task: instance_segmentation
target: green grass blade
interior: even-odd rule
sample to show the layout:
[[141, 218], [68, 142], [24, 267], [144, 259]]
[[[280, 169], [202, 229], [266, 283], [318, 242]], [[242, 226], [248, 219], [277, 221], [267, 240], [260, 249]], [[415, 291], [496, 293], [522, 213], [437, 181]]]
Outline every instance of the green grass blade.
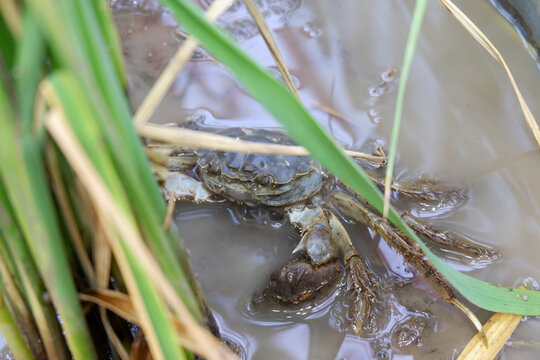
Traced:
[[0, 296], [0, 331], [6, 340], [9, 347], [16, 359], [27, 360], [35, 359], [34, 358], [30, 350], [27, 346], [25, 342], [19, 333], [19, 330]]
[[16, 128], [13, 116], [3, 84], [0, 83], [0, 112], [4, 118], [2, 131], [0, 133], [0, 141], [3, 145], [0, 149], [0, 172], [8, 194], [9, 199], [36, 263], [47, 286], [48, 292], [55, 303], [63, 325], [65, 335], [73, 355], [77, 359], [91, 359], [95, 357], [91, 339], [82, 310], [80, 305], [66, 257], [52, 199], [50, 194], [37, 143], [29, 134], [21, 134]]
[[34, 102], [36, 91], [41, 69], [45, 58], [45, 45], [41, 34], [41, 30], [37, 23], [33, 13], [31, 9], [27, 9], [25, 12], [22, 37], [17, 46], [17, 50], [15, 58], [15, 67], [14, 69], [15, 83], [21, 120], [25, 129], [29, 128], [33, 118]]
[[[69, 359], [68, 352], [63, 337], [62, 330], [58, 321], [56, 312], [51, 303], [46, 301], [42, 296], [46, 291], [45, 287], [18, 225], [15, 221], [15, 215], [12, 210], [2, 181], [0, 181], [0, 223], [3, 227], [0, 231], [5, 241], [2, 245], [2, 260], [6, 264], [10, 263], [13, 274], [26, 302], [30, 308], [33, 318], [41, 337], [41, 345], [45, 347], [47, 353], [52, 354], [59, 359]], [[15, 304], [19, 307], [27, 305], [22, 301]], [[35, 343], [39, 336], [31, 336]], [[33, 329], [26, 328], [27, 332], [31, 334]]]
[[[361, 170], [326, 133], [301, 104], [277, 81], [240, 50], [222, 30], [208, 22], [197, 7], [186, 0], [162, 0], [173, 12], [177, 18], [214, 56], [231, 70], [253, 97], [259, 101], [285, 128], [296, 142], [306, 147], [320, 163], [346, 183], [362, 194], [379, 211], [383, 211], [383, 196]], [[423, 243], [401, 220], [391, 208], [389, 219], [422, 247], [426, 254], [453, 286], [470, 301], [483, 308], [494, 311], [530, 315], [540, 315], [540, 292], [528, 290], [510, 289], [494, 285], [468, 276], [458, 272], [436, 257]], [[527, 300], [523, 300], [523, 294]]]
[[96, 0], [90, 2], [92, 4], [105, 39], [105, 44], [107, 45], [108, 51], [113, 61], [116, 71], [116, 75], [121, 85], [125, 87], [127, 85], [127, 81], [125, 72], [120, 39], [110, 10], [109, 0]]
[[15, 46], [15, 41], [6, 23], [4, 18], [4, 14], [0, 11], [0, 56], [3, 61], [7, 66], [11, 68], [14, 62]]
[[[103, 145], [103, 132], [97, 119], [99, 115], [90, 101], [90, 96], [76, 76], [66, 71], [57, 71], [47, 78], [48, 83], [54, 91], [60, 103], [61, 108], [82, 146], [119, 206], [130, 221], [135, 225], [136, 221], [131, 209], [129, 198], [121, 177], [107, 147]], [[185, 357], [177, 342], [177, 333], [169, 315], [169, 311], [143, 264], [134, 257], [126, 239], [120, 238], [124, 254], [129, 263], [129, 276], [135, 278], [135, 288], [130, 288], [130, 294], [139, 299], [138, 303], [144, 304], [144, 310], [153, 327], [143, 327], [147, 338], [151, 335], [159, 342], [159, 351], [165, 358], [180, 359]]]
[[427, 0], [417, 0], [407, 41], [398, 90], [391, 137], [389, 148], [388, 163], [386, 170], [385, 181], [385, 192], [384, 190], [385, 199], [383, 215], [386, 219], [387, 216], [391, 189], [390, 187], [392, 182], [399, 134], [399, 130], [401, 125], [402, 113], [405, 91], [418, 37], [420, 32], [421, 25], [427, 4]]
[[[113, 60], [109, 57], [106, 32], [100, 28], [101, 17], [96, 14], [96, 9], [86, 0], [28, 0], [37, 14], [44, 34], [48, 40], [55, 58], [63, 68], [70, 69], [83, 79], [96, 109], [101, 114], [97, 119], [103, 136], [116, 165], [121, 171], [124, 184], [131, 195], [130, 200], [142, 229], [164, 270], [175, 286], [177, 291], [196, 318], [201, 319], [203, 315], [198, 305], [203, 300], [200, 294], [191, 295], [183, 284], [190, 283], [187, 288], [195, 289], [195, 281], [185, 260], [178, 264], [178, 258], [186, 257], [178, 245], [178, 236], [170, 232], [164, 233], [160, 226], [167, 212], [138, 137], [131, 122], [131, 113]], [[71, 29], [69, 33], [58, 29]]]

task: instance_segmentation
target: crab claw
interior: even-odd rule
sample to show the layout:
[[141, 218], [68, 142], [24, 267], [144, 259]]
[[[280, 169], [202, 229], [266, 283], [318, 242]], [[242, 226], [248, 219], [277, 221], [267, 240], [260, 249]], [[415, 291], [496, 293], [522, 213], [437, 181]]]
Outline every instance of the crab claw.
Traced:
[[379, 285], [374, 276], [352, 243], [344, 227], [335, 215], [329, 211], [319, 207], [308, 207], [298, 206], [287, 209], [287, 214], [291, 223], [302, 231], [302, 238], [293, 253], [302, 253], [291, 260], [272, 275], [270, 283], [262, 290], [255, 293], [252, 301], [256, 304], [261, 304], [267, 299], [272, 299], [287, 304], [294, 304], [311, 299], [316, 296], [322, 288], [337, 281], [342, 270], [338, 257], [340, 257], [347, 270], [347, 296], [352, 299], [350, 310], [353, 320], [353, 325], [357, 334], [362, 333], [367, 326], [374, 323], [372, 309], [376, 302], [376, 289]]
[[347, 294], [352, 296], [352, 307], [350, 312], [353, 319], [353, 324], [355, 331], [358, 335], [364, 332], [365, 329], [372, 326], [374, 321], [372, 308], [376, 303], [376, 294], [377, 290], [380, 286], [376, 279], [374, 274], [368, 267], [352, 243], [348, 234], [342, 224], [333, 213], [329, 213], [329, 222], [334, 240], [339, 246], [346, 269], [348, 273], [347, 284]]

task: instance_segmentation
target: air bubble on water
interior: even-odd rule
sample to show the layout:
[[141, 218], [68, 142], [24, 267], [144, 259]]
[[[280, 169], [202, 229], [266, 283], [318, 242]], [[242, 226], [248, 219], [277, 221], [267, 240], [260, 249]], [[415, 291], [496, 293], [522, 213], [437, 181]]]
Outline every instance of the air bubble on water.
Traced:
[[518, 287], [516, 286], [520, 286], [529, 289], [536, 290], [540, 290], [540, 286], [538, 282], [533, 278], [532, 277], [528, 277], [526, 278], [522, 278], [515, 282], [513, 286]]
[[380, 79], [384, 82], [391, 82], [395, 80], [397, 76], [397, 71], [394, 69], [388, 69], [386, 70], [380, 74]]
[[254, 21], [248, 18], [244, 18], [233, 22], [233, 23], [225, 26], [225, 30], [227, 31], [238, 41], [248, 40], [258, 34], [259, 31], [257, 26]]
[[368, 89], [368, 94], [372, 97], [376, 98], [380, 97], [383, 93], [383, 92], [379, 87], [371, 86]]
[[304, 24], [303, 30], [309, 37], [314, 38], [319, 37], [322, 33], [322, 32], [319, 27], [316, 26], [313, 22], [309, 21]]
[[114, 11], [120, 11], [135, 12], [145, 14], [151, 14], [161, 10], [161, 6], [158, 0], [109, 0], [110, 8]]
[[[272, 74], [282, 82], [285, 83], [284, 79], [281, 73], [275, 66], [270, 66], [269, 69]], [[300, 88], [301, 84], [300, 80], [296, 77], [294, 75], [290, 74], [292, 79], [292, 81], [295, 87], [298, 89]]]
[[381, 120], [380, 114], [378, 110], [374, 108], [370, 108], [368, 112], [368, 116], [370, 120], [373, 124], [378, 124], [382, 121]]

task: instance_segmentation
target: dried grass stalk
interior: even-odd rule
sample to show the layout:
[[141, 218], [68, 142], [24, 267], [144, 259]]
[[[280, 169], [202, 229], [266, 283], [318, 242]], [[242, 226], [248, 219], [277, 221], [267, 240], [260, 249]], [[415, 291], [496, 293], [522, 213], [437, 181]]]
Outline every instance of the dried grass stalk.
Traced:
[[[311, 154], [304, 148], [300, 146], [293, 146], [245, 141], [221, 135], [201, 131], [182, 128], [175, 128], [157, 125], [149, 124], [138, 129], [139, 136], [147, 137], [153, 140], [169, 143], [178, 144], [185, 148], [197, 149], [198, 148], [205, 148], [223, 151], [268, 154], [280, 154], [300, 156], [307, 156]], [[386, 163], [385, 156], [371, 155], [354, 151], [346, 150], [347, 154], [353, 157], [365, 160], [377, 165], [382, 165]]]
[[[78, 177], [92, 198], [98, 215], [119, 267], [124, 270], [128, 268], [126, 256], [120, 243], [120, 238], [125, 239], [136, 257], [146, 266], [146, 270], [155, 280], [155, 285], [178, 318], [181, 324], [187, 329], [186, 334], [189, 340], [185, 345], [192, 351], [209, 359], [219, 359], [228, 358], [233, 359], [234, 355], [206, 330], [195, 321], [176, 293], [135, 227], [116, 202], [82, 148], [64, 117], [60, 112], [54, 110], [49, 113], [45, 122], [47, 129], [64, 154]], [[138, 311], [139, 320], [143, 328], [151, 328], [150, 320], [146, 318], [146, 312], [141, 310], [144, 306], [140, 301], [138, 296], [132, 296], [131, 300]], [[137, 289], [134, 279], [130, 271], [121, 271], [130, 292]], [[152, 334], [146, 333], [151, 348], [156, 349], [157, 339], [153, 339]]]
[[526, 121], [531, 130], [534, 137], [540, 147], [540, 129], [519, 89], [511, 72], [501, 54], [482, 31], [450, 0], [440, 0], [441, 4], [448, 10], [473, 37], [477, 42], [481, 44], [488, 53], [502, 66], [505, 71], [516, 94]]
[[286, 65], [283, 57], [268, 25], [254, 0], [243, 0], [248, 10], [252, 16], [275, 62], [288, 88], [296, 97], [301, 102], [300, 96], [293, 81], [289, 71]]

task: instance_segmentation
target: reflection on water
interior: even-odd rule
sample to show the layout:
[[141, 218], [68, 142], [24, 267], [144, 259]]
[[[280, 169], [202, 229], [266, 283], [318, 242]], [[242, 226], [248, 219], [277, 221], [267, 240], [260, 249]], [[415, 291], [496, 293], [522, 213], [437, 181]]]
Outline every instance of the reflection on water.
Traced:
[[[440, 252], [454, 266], [478, 278], [512, 286], [528, 276], [540, 280], [540, 221], [540, 190], [538, 186], [540, 155], [524, 121], [509, 82], [496, 63], [436, 1], [429, 3], [410, 78], [399, 145], [397, 177], [405, 180], [425, 174], [469, 187], [469, 201], [457, 208], [433, 209], [416, 203], [412, 209], [431, 222], [500, 249], [505, 257], [493, 265], [475, 264], [450, 253]], [[364, 338], [353, 336], [341, 320], [347, 310], [337, 289], [310, 309], [299, 308], [292, 314], [274, 308], [263, 314], [252, 312], [248, 305], [253, 292], [263, 286], [270, 273], [285, 262], [298, 240], [298, 233], [281, 219], [264, 213], [252, 214], [236, 207], [219, 204], [200, 206], [181, 204], [175, 216], [198, 277], [226, 337], [243, 344], [248, 358], [319, 359], [345, 358], [448, 359], [457, 354], [474, 333], [472, 327], [460, 312], [439, 299], [436, 293], [404, 263], [402, 258], [361, 226], [348, 226], [354, 242], [387, 285], [406, 277], [412, 284], [390, 291], [387, 310], [392, 320], [380, 324], [381, 334]], [[346, 147], [362, 149], [376, 142], [385, 144], [390, 135], [400, 65], [414, 2], [396, 0], [331, 2], [319, 0], [290, 2], [263, 0], [265, 7], [289, 5], [286, 11], [268, 13], [275, 35], [304, 101], [314, 115]], [[279, 126], [260, 105], [253, 101], [223, 67], [205, 59], [188, 63], [152, 120], [161, 123], [181, 122], [194, 117], [209, 126], [237, 126], [274, 128]], [[117, 20], [122, 35], [134, 108], [139, 104], [182, 40], [175, 22], [147, 0], [143, 9], [125, 8], [129, 2], [118, 0]], [[487, 2], [456, 1], [493, 41], [506, 59], [534, 115], [539, 119], [540, 72], [521, 44], [518, 36]], [[272, 72], [276, 67], [259, 35], [243, 39], [241, 46]], [[511, 340], [532, 341], [540, 329], [538, 320], [532, 319], [522, 323]], [[535, 350], [512, 346], [503, 353], [502, 359], [534, 358]], [[246, 16], [240, 7], [220, 20], [224, 28]], [[332, 107], [349, 120], [331, 117], [314, 104], [319, 103]], [[483, 321], [490, 313], [477, 311]]]

